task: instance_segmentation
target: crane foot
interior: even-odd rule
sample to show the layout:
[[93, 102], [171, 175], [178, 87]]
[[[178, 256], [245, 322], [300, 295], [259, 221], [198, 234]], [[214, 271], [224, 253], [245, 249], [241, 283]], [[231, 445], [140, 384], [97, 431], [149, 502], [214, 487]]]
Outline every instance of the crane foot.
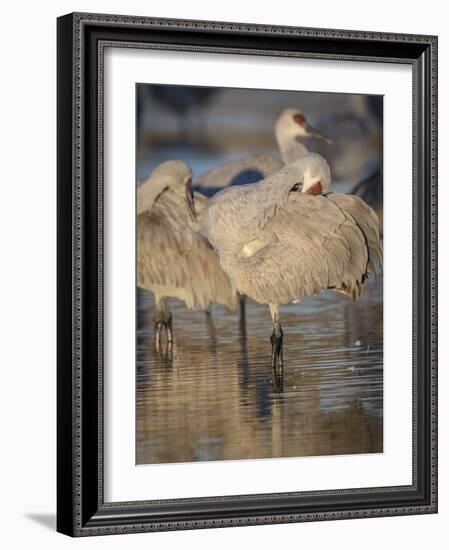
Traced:
[[271, 359], [272, 366], [275, 375], [279, 375], [283, 373], [282, 372], [284, 364], [283, 359], [283, 333], [282, 328], [279, 322], [276, 322], [271, 337], [272, 350]]
[[[161, 354], [168, 354], [172, 351], [173, 345], [173, 332], [172, 321], [171, 317], [166, 320], [156, 320], [154, 324], [155, 338], [154, 342], [155, 344], [155, 349], [156, 353]], [[165, 346], [162, 345], [162, 329], [164, 329], [166, 336]]]

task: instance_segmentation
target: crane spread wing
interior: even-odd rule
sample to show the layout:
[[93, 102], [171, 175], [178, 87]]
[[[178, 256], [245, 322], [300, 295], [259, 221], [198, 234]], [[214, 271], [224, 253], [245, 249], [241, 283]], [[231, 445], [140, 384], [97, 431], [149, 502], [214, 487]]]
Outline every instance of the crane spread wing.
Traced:
[[233, 273], [238, 291], [262, 303], [288, 303], [327, 289], [332, 289], [342, 291], [356, 299], [360, 294], [363, 283], [368, 273], [368, 248], [363, 230], [351, 214], [325, 196], [311, 196], [300, 193], [290, 194], [286, 207], [269, 221], [260, 233], [257, 238], [243, 246], [240, 257], [233, 265]]
[[260, 156], [252, 156], [242, 159], [225, 162], [206, 172], [195, 181], [194, 185], [204, 194], [211, 196], [221, 189], [233, 185], [243, 185], [251, 183], [255, 183], [280, 170], [285, 165], [282, 161], [271, 155], [264, 155]]
[[221, 303], [233, 309], [235, 305], [236, 297], [235, 289], [219, 264], [217, 257], [191, 225], [185, 215], [171, 198], [162, 194], [150, 211], [138, 216], [137, 225], [137, 262], [138, 286], [152, 290], [156, 287], [165, 287], [169, 296], [169, 289], [182, 289], [182, 295], [188, 307], [205, 309], [213, 302]]

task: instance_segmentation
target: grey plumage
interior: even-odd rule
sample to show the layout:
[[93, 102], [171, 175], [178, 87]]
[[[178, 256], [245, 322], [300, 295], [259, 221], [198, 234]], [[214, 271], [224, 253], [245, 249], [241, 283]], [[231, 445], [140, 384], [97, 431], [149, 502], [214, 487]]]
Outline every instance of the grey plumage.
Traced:
[[217, 302], [233, 308], [236, 300], [235, 291], [228, 277], [223, 271], [214, 253], [197, 232], [198, 226], [201, 221], [205, 203], [201, 196], [196, 195], [196, 220], [191, 219], [186, 198], [191, 180], [191, 169], [182, 161], [169, 161], [159, 166], [138, 189], [137, 248], [137, 280], [138, 286], [152, 291], [159, 297], [173, 296], [183, 300], [188, 307], [206, 309], [212, 303]]
[[316, 138], [321, 141], [330, 144], [331, 142], [327, 137], [310, 125], [301, 111], [295, 108], [287, 108], [282, 111], [275, 124], [275, 136], [282, 159], [285, 164], [291, 163], [309, 153], [308, 147], [306, 145], [310, 138]]
[[330, 172], [326, 161], [319, 155], [310, 154], [286, 166], [280, 171], [261, 182], [240, 188], [227, 188], [210, 200], [202, 225], [202, 231], [217, 252], [222, 266], [240, 292], [261, 303], [270, 305], [275, 326], [272, 341], [283, 342], [277, 306], [299, 300], [304, 297], [329, 289], [341, 291], [355, 299], [359, 297], [365, 280], [381, 267], [382, 257], [377, 218], [374, 212], [359, 198], [335, 193], [314, 196], [292, 191], [298, 189], [297, 183], [310, 187], [318, 180], [326, 190], [330, 183]]
[[330, 193], [327, 197], [336, 204], [344, 211], [352, 217], [362, 232], [364, 236], [368, 253], [367, 276], [376, 276], [381, 269], [383, 264], [381, 243], [380, 236], [380, 226], [378, 217], [375, 211], [358, 196], [350, 194]]
[[[304, 187], [308, 188], [313, 183], [320, 180], [324, 192], [328, 190], [330, 183], [330, 172], [327, 164], [321, 156], [314, 154], [310, 154], [302, 159], [286, 166], [281, 170], [260, 182], [245, 186], [229, 188], [222, 190], [209, 200], [202, 224], [201, 230], [217, 250], [226, 250], [230, 247], [243, 246], [260, 235], [265, 225], [295, 195], [290, 193], [292, 186], [299, 183], [298, 191], [302, 191]], [[307, 204], [315, 205], [313, 201]]]
[[[202, 175], [195, 180], [195, 187], [201, 190], [207, 188], [213, 188], [216, 192], [222, 188], [232, 185], [234, 181], [240, 180], [243, 183], [254, 183], [281, 169], [285, 165], [282, 161], [271, 155], [256, 155], [241, 159], [228, 161], [217, 166]], [[242, 181], [244, 177], [244, 174], [248, 174], [246, 181]]]
[[195, 181], [195, 186], [200, 190], [205, 189], [211, 195], [223, 188], [233, 185], [238, 185], [254, 183], [266, 178], [281, 169], [284, 165], [300, 158], [309, 152], [302, 140], [312, 136], [327, 141], [329, 140], [308, 124], [303, 114], [298, 109], [288, 108], [282, 111], [275, 123], [275, 136], [282, 160], [272, 155], [255, 155], [245, 158], [226, 162], [206, 172]]

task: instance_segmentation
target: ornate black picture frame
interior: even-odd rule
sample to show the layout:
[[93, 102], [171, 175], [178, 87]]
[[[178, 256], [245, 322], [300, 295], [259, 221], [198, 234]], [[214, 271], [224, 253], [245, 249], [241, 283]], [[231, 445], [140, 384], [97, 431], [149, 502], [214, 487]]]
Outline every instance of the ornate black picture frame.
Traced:
[[[437, 506], [437, 37], [430, 36], [192, 21], [76, 13], [58, 18], [58, 407], [58, 465], [57, 530], [72, 536], [78, 536], [353, 518], [425, 513], [436, 513]], [[103, 350], [102, 331], [103, 299], [103, 217], [102, 131], [103, 54], [105, 44], [117, 46], [264, 56], [291, 56], [311, 58], [411, 64], [413, 72], [413, 394], [413, 482], [408, 486], [221, 497], [188, 498], [160, 501], [149, 501], [105, 503], [103, 493]]]

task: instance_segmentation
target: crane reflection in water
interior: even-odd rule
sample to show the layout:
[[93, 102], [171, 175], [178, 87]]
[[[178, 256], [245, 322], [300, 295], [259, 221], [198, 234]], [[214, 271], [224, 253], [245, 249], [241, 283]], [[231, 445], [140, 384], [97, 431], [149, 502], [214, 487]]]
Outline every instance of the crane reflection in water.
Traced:
[[223, 306], [215, 306], [213, 310], [216, 340], [212, 345], [203, 312], [186, 310], [176, 299], [169, 302], [177, 320], [175, 343], [169, 356], [156, 353], [153, 346], [152, 295], [144, 291], [138, 293], [137, 372], [137, 464], [341, 454], [383, 452], [383, 365], [381, 284], [374, 282], [366, 285], [364, 296], [354, 305], [343, 296], [330, 293], [306, 299], [298, 306], [287, 306], [283, 312], [287, 336], [284, 351], [286, 366], [283, 373], [282, 390], [273, 381], [273, 372], [267, 363], [266, 334], [271, 325], [269, 314], [264, 307], [253, 302], [248, 303], [246, 332], [239, 324], [238, 314], [227, 314]]

